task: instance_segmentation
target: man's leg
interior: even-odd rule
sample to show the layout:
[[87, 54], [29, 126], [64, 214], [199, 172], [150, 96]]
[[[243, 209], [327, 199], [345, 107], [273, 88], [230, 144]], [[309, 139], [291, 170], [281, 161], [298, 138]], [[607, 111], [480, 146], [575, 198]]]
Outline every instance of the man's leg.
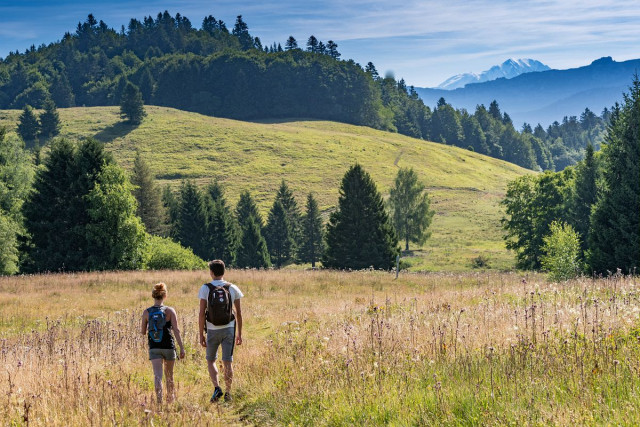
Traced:
[[225, 391], [226, 393], [230, 393], [232, 387], [233, 375], [233, 371], [232, 362], [230, 361], [223, 361], [224, 372], [225, 386]]
[[215, 387], [219, 387], [218, 376], [218, 369], [216, 365], [215, 360], [207, 360], [207, 364], [210, 377], [211, 380], [214, 386]]

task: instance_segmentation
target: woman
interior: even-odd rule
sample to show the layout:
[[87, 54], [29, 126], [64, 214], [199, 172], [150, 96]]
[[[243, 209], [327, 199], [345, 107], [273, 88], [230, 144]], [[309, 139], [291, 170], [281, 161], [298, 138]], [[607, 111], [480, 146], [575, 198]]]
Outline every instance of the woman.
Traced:
[[163, 365], [166, 379], [167, 397], [167, 403], [173, 402], [174, 398], [173, 368], [176, 357], [176, 350], [173, 333], [180, 348], [180, 359], [184, 358], [185, 354], [175, 310], [171, 307], [165, 306], [164, 301], [167, 296], [167, 286], [163, 283], [159, 283], [153, 286], [152, 294], [154, 305], [143, 311], [141, 330], [142, 334], [148, 336], [149, 350], [149, 358], [152, 363], [154, 375], [154, 383], [158, 404], [162, 403], [162, 387]]

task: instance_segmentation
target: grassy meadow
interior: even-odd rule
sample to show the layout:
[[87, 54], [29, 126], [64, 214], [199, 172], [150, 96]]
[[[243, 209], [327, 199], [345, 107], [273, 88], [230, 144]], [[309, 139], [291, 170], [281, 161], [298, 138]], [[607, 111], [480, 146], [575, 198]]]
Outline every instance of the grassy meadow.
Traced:
[[[428, 188], [436, 215], [431, 226], [432, 236], [422, 248], [416, 248], [405, 260], [411, 270], [463, 271], [471, 269], [471, 259], [480, 256], [487, 257], [493, 269], [511, 269], [514, 264], [513, 255], [506, 251], [502, 238], [500, 201], [504, 195], [507, 182], [530, 171], [508, 163], [455, 147], [432, 143], [365, 127], [325, 121], [291, 121], [245, 122], [211, 117], [162, 107], [146, 106], [148, 115], [139, 127], [122, 124], [117, 107], [72, 108], [59, 110], [62, 123], [61, 136], [76, 139], [92, 136], [103, 142], [123, 166], [130, 168], [137, 149], [144, 155], [161, 184], [169, 183], [176, 188], [182, 179], [189, 178], [205, 184], [216, 178], [225, 186], [230, 203], [235, 204], [241, 191], [248, 190], [254, 195], [265, 216], [273, 200], [273, 196], [282, 179], [286, 180], [303, 207], [307, 192], [314, 192], [325, 215], [337, 204], [340, 181], [349, 166], [358, 161], [371, 174], [383, 195], [387, 195], [399, 167], [413, 167]], [[21, 112], [16, 110], [0, 110], [0, 124], [13, 129]]]
[[[245, 425], [637, 425], [640, 421], [640, 291], [635, 278], [618, 276], [603, 280], [581, 279], [564, 283], [547, 283], [543, 276], [522, 276], [512, 273], [403, 273], [398, 280], [384, 272], [279, 271], [229, 271], [226, 277], [243, 289], [244, 345], [235, 348], [235, 401], [231, 404], [209, 404], [211, 388], [204, 360], [204, 350], [197, 346], [197, 290], [207, 277], [206, 272], [122, 272], [0, 277], [0, 417], [5, 425]], [[150, 293], [153, 282], [166, 281], [169, 291], [167, 304], [176, 307], [188, 354], [176, 367], [177, 400], [169, 405], [155, 406], [151, 365], [147, 359], [146, 338], [138, 333], [141, 311], [152, 304]]]

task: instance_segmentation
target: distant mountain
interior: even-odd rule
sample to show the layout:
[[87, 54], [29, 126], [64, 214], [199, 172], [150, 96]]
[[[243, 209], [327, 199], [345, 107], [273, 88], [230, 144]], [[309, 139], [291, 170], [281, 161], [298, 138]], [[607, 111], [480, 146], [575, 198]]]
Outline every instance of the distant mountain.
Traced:
[[473, 83], [479, 83], [494, 80], [500, 78], [505, 78], [509, 79], [526, 73], [550, 70], [550, 67], [536, 60], [530, 59], [509, 59], [500, 65], [494, 66], [480, 74], [470, 73], [459, 74], [451, 77], [436, 87], [439, 89], [451, 90], [464, 87], [465, 85]]
[[493, 99], [497, 101], [502, 111], [508, 113], [516, 126], [520, 126], [525, 122], [533, 125], [540, 123], [546, 127], [554, 121], [562, 121], [564, 116], [578, 116], [587, 108], [599, 115], [605, 107], [610, 108], [614, 103], [622, 101], [622, 93], [626, 92], [634, 76], [640, 69], [640, 59], [621, 62], [616, 62], [610, 57], [603, 57], [584, 67], [564, 70], [552, 70], [523, 74], [511, 79], [501, 78], [484, 83], [470, 84], [463, 88], [451, 90], [424, 88], [414, 88], [425, 103], [433, 108], [441, 97], [456, 108], [465, 108], [472, 113], [479, 104], [489, 105]]

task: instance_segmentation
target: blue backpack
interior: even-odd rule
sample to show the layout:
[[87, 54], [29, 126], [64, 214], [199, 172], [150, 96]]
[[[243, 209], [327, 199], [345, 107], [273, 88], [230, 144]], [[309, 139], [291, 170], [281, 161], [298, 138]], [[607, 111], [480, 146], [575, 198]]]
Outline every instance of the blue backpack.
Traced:
[[148, 327], [148, 331], [149, 339], [154, 342], [159, 343], [162, 341], [164, 328], [166, 324], [166, 319], [165, 312], [166, 306], [153, 306], [148, 309], [149, 315]]

